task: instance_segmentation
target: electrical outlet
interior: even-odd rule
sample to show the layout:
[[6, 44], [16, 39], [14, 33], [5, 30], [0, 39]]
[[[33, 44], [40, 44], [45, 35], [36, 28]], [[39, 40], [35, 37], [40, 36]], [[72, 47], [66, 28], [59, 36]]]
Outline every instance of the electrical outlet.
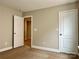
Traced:
[[35, 33], [37, 31], [39, 30], [36, 28], [34, 28]]
[[9, 43], [5, 42], [5, 46], [9, 45], [7, 44]]
[[43, 44], [46, 44], [46, 42], [43, 42]]

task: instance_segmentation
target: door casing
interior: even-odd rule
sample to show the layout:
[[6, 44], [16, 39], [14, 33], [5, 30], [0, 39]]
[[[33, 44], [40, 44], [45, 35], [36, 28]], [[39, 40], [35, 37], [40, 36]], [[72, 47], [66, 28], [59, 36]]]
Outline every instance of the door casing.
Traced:
[[24, 16], [24, 18], [32, 17], [31, 18], [31, 48], [33, 45], [33, 16]]

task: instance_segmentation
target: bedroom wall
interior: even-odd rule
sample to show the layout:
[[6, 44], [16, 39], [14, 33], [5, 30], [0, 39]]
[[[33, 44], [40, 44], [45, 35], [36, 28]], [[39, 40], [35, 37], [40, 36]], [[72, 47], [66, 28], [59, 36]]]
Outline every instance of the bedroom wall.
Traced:
[[24, 12], [23, 15], [24, 16], [31, 16], [29, 15], [33, 16], [33, 27], [34, 28], [37, 28], [38, 31], [35, 32], [34, 29], [33, 30], [33, 44], [34, 46], [38, 46], [48, 48], [59, 49], [59, 37], [58, 39], [59, 35], [59, 30], [58, 32], [59, 26], [59, 11], [61, 11], [75, 9], [77, 8], [77, 4], [75, 3], [69, 3], [71, 4], [67, 4], [53, 7], [42, 9], [28, 12]]
[[0, 49], [4, 49], [10, 47], [12, 47], [12, 19], [13, 15], [15, 15], [22, 16], [22, 12], [21, 12], [17, 10], [12, 9], [7, 7], [5, 7], [1, 5], [0, 6]]

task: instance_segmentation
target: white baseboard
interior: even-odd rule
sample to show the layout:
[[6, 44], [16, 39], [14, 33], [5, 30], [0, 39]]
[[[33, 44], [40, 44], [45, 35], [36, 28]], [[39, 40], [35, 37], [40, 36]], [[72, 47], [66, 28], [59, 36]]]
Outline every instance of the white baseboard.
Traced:
[[0, 52], [6, 51], [12, 49], [12, 47], [8, 47], [6, 48], [0, 49]]
[[[59, 49], [55, 49], [43, 47], [32, 45], [32, 49], [33, 48], [44, 50], [54, 52], [60, 52]], [[78, 53], [71, 52], [71, 53], [64, 52], [64, 53], [71, 54], [79, 55]]]
[[[78, 48], [79, 50], [79, 45]], [[79, 57], [79, 52], [78, 55]]]
[[79, 50], [79, 45], [78, 48]]
[[61, 52], [57, 49], [55, 49], [43, 47], [32, 45], [32, 49], [33, 48], [44, 50], [54, 52]]

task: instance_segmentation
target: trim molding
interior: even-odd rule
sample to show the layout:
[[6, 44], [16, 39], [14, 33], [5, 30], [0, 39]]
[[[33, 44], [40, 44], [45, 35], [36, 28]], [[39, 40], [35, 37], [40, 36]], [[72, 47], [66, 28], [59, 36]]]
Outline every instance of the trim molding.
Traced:
[[33, 44], [33, 16], [31, 15], [27, 16], [24, 16], [24, 18], [32, 17], [31, 18], [31, 48]]
[[43, 47], [32, 45], [32, 49], [33, 48], [44, 50], [54, 52], [61, 52], [57, 49], [55, 49]]
[[8, 47], [6, 48], [0, 49], [0, 52], [6, 51], [12, 49], [12, 47]]

